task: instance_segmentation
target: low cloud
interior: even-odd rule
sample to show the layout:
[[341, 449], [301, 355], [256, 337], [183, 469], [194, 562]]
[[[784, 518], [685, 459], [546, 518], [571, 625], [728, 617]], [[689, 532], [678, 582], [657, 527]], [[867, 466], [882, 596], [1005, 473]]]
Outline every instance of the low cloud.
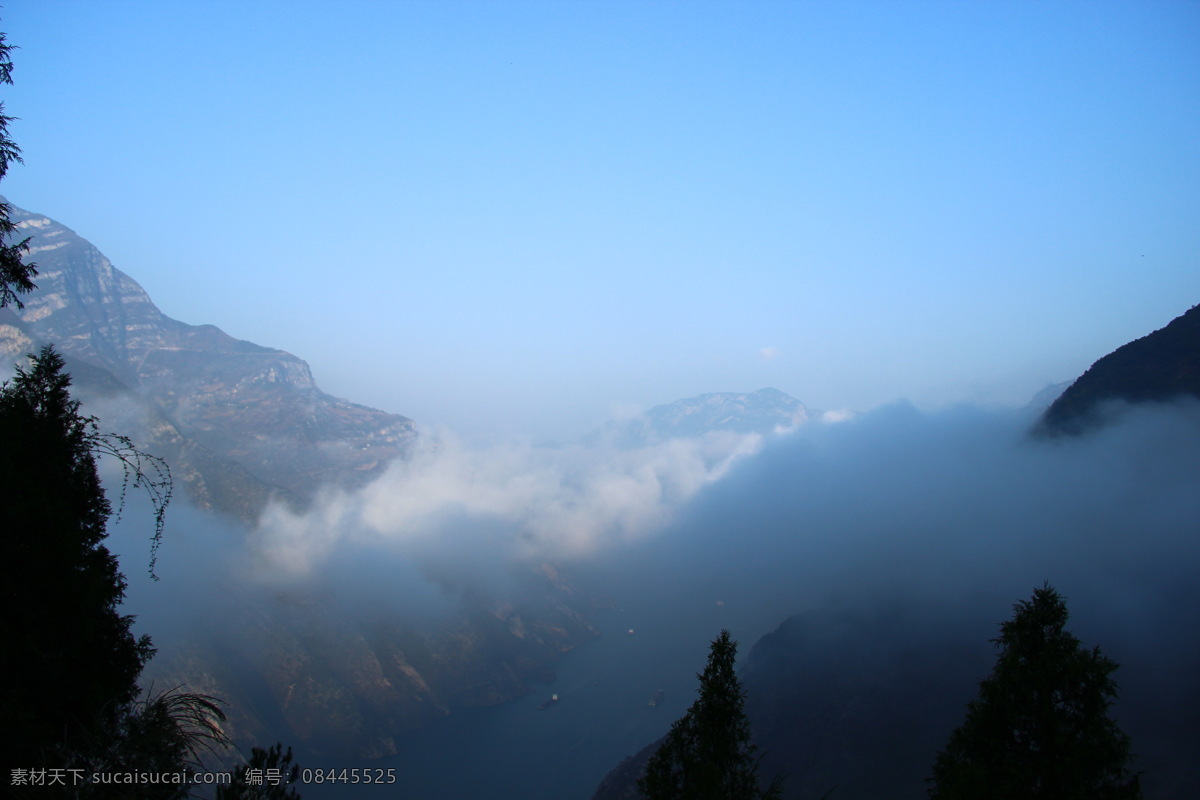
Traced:
[[[184, 617], [148, 612], [149, 631], [179, 623], [188, 614], [217, 616], [230, 574], [268, 591], [277, 584], [318, 586], [325, 613], [335, 615], [449, 613], [467, 587], [500, 597], [513, 564], [542, 559], [571, 563], [573, 575], [612, 596], [631, 626], [662, 642], [650, 661], [622, 663], [628, 676], [692, 676], [695, 663], [673, 663], [726, 627], [748, 648], [790, 614], [839, 607], [879, 620], [896, 611], [892, 638], [925, 642], [939, 654], [975, 647], [986, 661], [997, 623], [1011, 614], [1011, 605], [1047, 580], [1068, 597], [1074, 633], [1122, 663], [1120, 713], [1148, 767], [1166, 776], [1196, 744], [1194, 717], [1178, 713], [1200, 696], [1200, 646], [1191, 634], [1200, 624], [1200, 492], [1200, 404], [1128, 408], [1112, 425], [1081, 437], [1036, 440], [1027, 434], [1033, 419], [1025, 412], [963, 407], [925, 413], [903, 402], [828, 424], [813, 421], [784, 436], [712, 435], [628, 451], [609, 446], [544, 448], [516, 444], [476, 449], [444, 435], [360, 490], [328, 492], [305, 514], [274, 505], [247, 535], [187, 535], [188, 516], [169, 518], [159, 592], [179, 594]], [[828, 650], [829, 669], [877, 657], [851, 642]], [[131, 611], [150, 594], [132, 586]], [[626, 754], [647, 743], [630, 741], [613, 747]]]
[[514, 444], [473, 449], [451, 436], [423, 440], [410, 458], [393, 463], [381, 477], [360, 490], [326, 492], [310, 511], [299, 513], [275, 504], [262, 515], [255, 537], [257, 556], [264, 571], [295, 575], [311, 571], [348, 543], [423, 559], [452, 548], [486, 549], [503, 562], [540, 559], [577, 560], [620, 543], [636, 540], [668, 525], [677, 511], [701, 489], [724, 476], [737, 461], [759, 450], [761, 436], [716, 432], [698, 438], [678, 439], [634, 450], [607, 446], [536, 447]]
[[1200, 549], [1193, 530], [1200, 508], [1194, 489], [1200, 470], [1200, 414], [1195, 405], [1133, 409], [1110, 427], [1081, 438], [1043, 440], [1030, 438], [1027, 413], [962, 407], [926, 414], [902, 403], [857, 416], [835, 415], [838, 424], [809, 423], [782, 437], [716, 433], [629, 450], [604, 445], [549, 448], [515, 444], [474, 449], [449, 436], [425, 441], [410, 459], [394, 463], [381, 477], [361, 490], [328, 492], [306, 514], [272, 505], [250, 537], [257, 574], [290, 580], [319, 569], [342, 550], [423, 564], [477, 563], [474, 574], [538, 559], [586, 564], [631, 559], [660, 572], [652, 584], [730, 584], [730, 591], [777, 597], [779, 614], [831, 593], [983, 596], [1014, 599], [1047, 578], [1099, 598], [1126, 584], [1159, 585], [1136, 576], [1191, 573]]

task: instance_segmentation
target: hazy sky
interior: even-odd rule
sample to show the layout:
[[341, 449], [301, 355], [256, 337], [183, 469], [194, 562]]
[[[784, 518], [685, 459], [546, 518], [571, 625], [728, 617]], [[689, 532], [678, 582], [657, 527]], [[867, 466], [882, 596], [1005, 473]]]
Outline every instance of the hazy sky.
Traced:
[[1167, 323], [1200, 299], [1200, 3], [718, 3], [86, 2], [7, 0], [0, 17], [15, 51], [15, 85], [0, 92], [25, 158], [0, 187], [12, 202], [73, 227], [143, 285], [165, 314], [301, 355], [328, 392], [472, 435], [490, 431], [562, 438], [579, 435], [615, 412], [705, 392], [778, 387], [816, 408], [869, 408], [900, 397], [927, 408], [962, 402], [1018, 404], [1049, 383], [1073, 378], [1103, 353]]

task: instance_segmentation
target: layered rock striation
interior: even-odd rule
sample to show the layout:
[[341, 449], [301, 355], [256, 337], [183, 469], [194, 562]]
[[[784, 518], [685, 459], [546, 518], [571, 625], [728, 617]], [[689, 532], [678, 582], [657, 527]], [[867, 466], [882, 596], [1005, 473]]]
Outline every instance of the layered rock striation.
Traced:
[[305, 361], [289, 353], [236, 339], [212, 325], [189, 325], [164, 315], [135, 280], [113, 266], [96, 247], [53, 219], [14, 207], [12, 217], [22, 235], [31, 237], [30, 258], [38, 263], [37, 291], [23, 297], [24, 309], [6, 308], [0, 323], [0, 350], [11, 359], [44, 343], [53, 343], [67, 359], [78, 393], [91, 403], [121, 398], [122, 409], [109, 402], [106, 423], [111, 415], [179, 470], [195, 502], [253, 519], [273, 493], [304, 503], [324, 484], [355, 484], [378, 473], [387, 462], [406, 453], [417, 435], [412, 420], [327, 395], [318, 388]]

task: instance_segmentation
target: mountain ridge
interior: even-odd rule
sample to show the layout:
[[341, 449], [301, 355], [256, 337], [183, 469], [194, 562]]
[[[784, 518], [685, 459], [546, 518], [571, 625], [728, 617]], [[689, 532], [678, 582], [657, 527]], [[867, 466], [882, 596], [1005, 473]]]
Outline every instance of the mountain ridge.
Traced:
[[780, 390], [768, 387], [747, 393], [729, 392], [706, 393], [655, 406], [636, 416], [619, 420], [610, 420], [588, 434], [584, 439], [587, 444], [610, 443], [620, 447], [640, 447], [675, 438], [694, 437], [717, 431], [726, 431], [742, 434], [753, 433], [764, 435], [797, 427], [818, 416], [801, 402]]
[[1163, 327], [1120, 347], [1099, 359], [1065, 389], [1043, 414], [1036, 429], [1043, 434], [1077, 434], [1104, 423], [1106, 413], [1114, 404], [1125, 403], [1167, 402], [1182, 397], [1200, 398], [1200, 305], [1195, 305]]
[[[142, 420], [127, 419], [151, 448], [165, 448], [177, 459], [187, 450], [211, 453], [218, 461], [237, 465], [262, 485], [253, 502], [218, 491], [192, 498], [252, 521], [271, 495], [304, 503], [325, 483], [356, 485], [379, 473], [388, 462], [407, 453], [417, 436], [413, 420], [327, 395], [319, 389], [306, 362], [288, 352], [233, 338], [214, 325], [190, 325], [163, 314], [136, 280], [117, 269], [95, 246], [52, 218], [13, 206], [12, 218], [22, 235], [32, 237], [29, 257], [38, 263], [37, 290], [23, 297], [24, 309], [8, 308], [0, 319], [0, 352], [13, 360], [39, 344], [53, 343], [67, 359], [84, 401], [126, 390], [143, 408]], [[185, 485], [222, 483], [201, 464], [183, 463], [184, 471], [197, 477]], [[112, 380], [102, 379], [94, 370], [110, 373]], [[81, 371], [81, 362], [95, 369]]]

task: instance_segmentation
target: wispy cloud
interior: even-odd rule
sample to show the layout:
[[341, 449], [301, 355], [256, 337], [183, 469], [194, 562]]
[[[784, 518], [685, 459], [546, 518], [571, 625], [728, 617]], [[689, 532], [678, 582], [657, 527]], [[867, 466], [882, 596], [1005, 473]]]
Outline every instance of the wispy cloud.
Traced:
[[604, 447], [545, 448], [511, 444], [480, 449], [469, 447], [450, 435], [424, 441], [410, 459], [395, 462], [379, 479], [360, 490], [327, 492], [310, 511], [299, 513], [277, 504], [263, 513], [255, 539], [262, 567], [298, 575], [312, 569], [343, 543], [350, 542], [418, 556], [443, 549], [447, 543], [471, 547], [471, 529], [493, 540], [502, 539], [503, 557], [515, 560], [538, 558], [577, 559], [619, 542], [634, 540], [668, 524], [678, 509], [704, 487], [725, 475], [736, 461], [759, 450], [762, 437], [721, 432], [632, 450]]

